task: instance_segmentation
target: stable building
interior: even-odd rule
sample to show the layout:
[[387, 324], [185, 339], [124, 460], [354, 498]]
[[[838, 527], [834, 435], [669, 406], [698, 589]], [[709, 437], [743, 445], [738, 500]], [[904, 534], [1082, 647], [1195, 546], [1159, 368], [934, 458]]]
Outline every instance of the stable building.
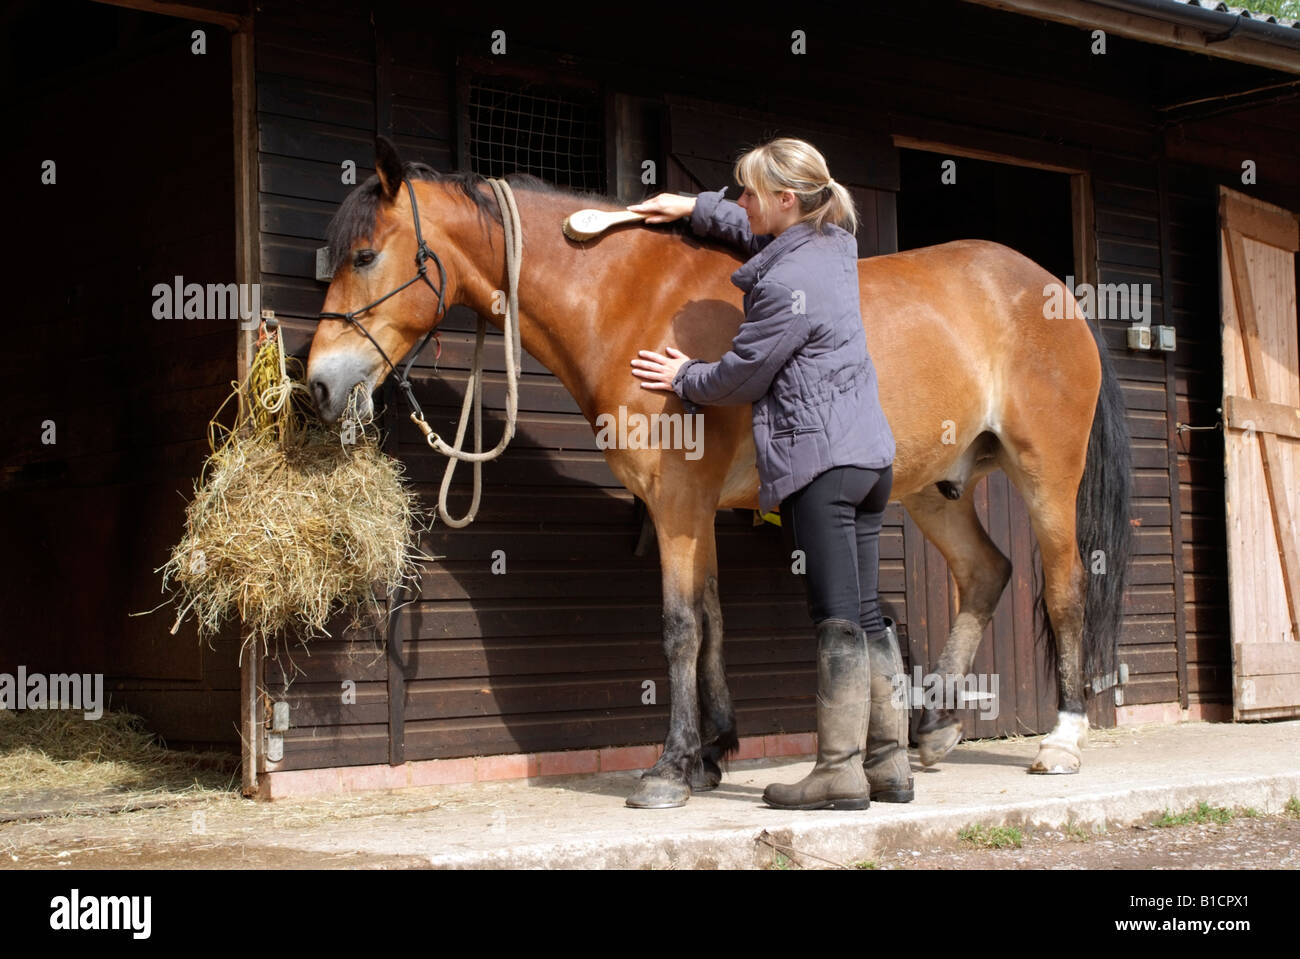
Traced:
[[[114, 707], [140, 712], [171, 742], [242, 744], [245, 789], [264, 793], [650, 766], [668, 721], [658, 562], [641, 507], [607, 469], [591, 428], [554, 376], [525, 353], [517, 434], [505, 456], [484, 466], [484, 502], [472, 527], [432, 530], [420, 597], [393, 617], [389, 635], [317, 639], [292, 670], [239, 651], [238, 631], [201, 645], [190, 624], [170, 636], [173, 611], [130, 617], [158, 605], [158, 578], [206, 451], [207, 422], [252, 354], [252, 334], [232, 320], [155, 316], [157, 283], [254, 284], [304, 356], [326, 291], [318, 252], [337, 204], [370, 172], [375, 134], [390, 136], [407, 159], [495, 176], [518, 170], [630, 203], [660, 191], [700, 192], [732, 183], [731, 161], [743, 147], [777, 134], [814, 142], [858, 202], [864, 258], [971, 236], [1004, 242], [1085, 291], [1124, 388], [1134, 452], [1134, 548], [1116, 681], [1091, 699], [1094, 724], [1189, 719], [1260, 719], [1300, 714], [1300, 558], [1300, 371], [1295, 294], [1300, 175], [1300, 27], [1219, 4], [1158, 0], [919, 0], [902, 8], [815, 3], [783, 23], [683, 26], [666, 49], [647, 22], [620, 23], [604, 8], [517, 12], [377, 3], [214, 0], [82, 2], [72, 14], [28, 0], [10, 14], [9, 82], [20, 108], [10, 182], [29, 239], [6, 378], [12, 393], [0, 487], [8, 620], [0, 671], [104, 672]], [[745, 756], [806, 753], [815, 727], [815, 672], [804, 598], [776, 528], [732, 510], [717, 516], [727, 662]], [[967, 494], [1015, 570], [973, 668], [999, 680], [997, 718], [967, 714], [968, 737], [1047, 732], [1056, 719], [1056, 689], [1034, 644], [1035, 547], [1019, 494], [996, 472]], [[937, 662], [957, 603], [943, 558], [894, 503], [882, 534], [881, 597], [900, 626], [909, 668]], [[419, 399], [435, 430], [454, 422], [471, 362], [475, 317], [459, 307], [442, 323], [442, 356], [416, 368]], [[443, 470], [387, 386], [387, 444], [432, 502]], [[500, 334], [488, 337], [485, 437], [494, 442], [505, 414]], [[508, 575], [492, 571], [496, 550], [508, 556]]]

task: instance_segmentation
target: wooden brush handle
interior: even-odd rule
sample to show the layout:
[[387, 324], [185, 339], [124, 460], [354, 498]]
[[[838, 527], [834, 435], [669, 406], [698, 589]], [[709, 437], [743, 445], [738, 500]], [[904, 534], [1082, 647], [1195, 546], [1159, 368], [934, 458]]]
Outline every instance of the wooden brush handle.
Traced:
[[567, 221], [570, 228], [579, 233], [598, 233], [612, 226], [622, 223], [642, 220], [647, 215], [628, 211], [605, 211], [593, 209], [585, 209], [570, 215]]

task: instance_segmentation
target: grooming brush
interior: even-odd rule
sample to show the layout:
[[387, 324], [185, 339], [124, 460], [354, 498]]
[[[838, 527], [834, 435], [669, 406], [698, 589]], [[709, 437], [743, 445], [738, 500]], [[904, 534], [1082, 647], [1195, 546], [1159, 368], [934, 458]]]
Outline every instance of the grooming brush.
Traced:
[[569, 215], [562, 224], [562, 232], [571, 239], [581, 241], [593, 238], [612, 226], [623, 223], [643, 220], [647, 214], [624, 211], [606, 211], [594, 209], [584, 209]]

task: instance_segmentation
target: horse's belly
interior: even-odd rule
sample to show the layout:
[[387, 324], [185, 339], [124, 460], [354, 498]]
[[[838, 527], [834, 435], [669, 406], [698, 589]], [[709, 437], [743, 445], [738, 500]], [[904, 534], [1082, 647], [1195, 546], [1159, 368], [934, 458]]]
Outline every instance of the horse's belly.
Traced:
[[756, 454], [752, 429], [747, 429], [743, 433], [723, 483], [718, 504], [719, 508], [758, 508], [759, 481], [756, 464]]

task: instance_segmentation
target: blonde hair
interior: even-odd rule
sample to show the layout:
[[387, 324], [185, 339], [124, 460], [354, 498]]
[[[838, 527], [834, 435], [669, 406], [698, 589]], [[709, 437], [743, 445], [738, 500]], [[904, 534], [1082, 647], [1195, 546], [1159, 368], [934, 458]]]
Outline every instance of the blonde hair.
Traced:
[[829, 221], [851, 233], [856, 233], [858, 218], [853, 198], [846, 188], [832, 179], [824, 156], [808, 142], [797, 138], [779, 137], [757, 146], [743, 154], [736, 162], [734, 172], [737, 182], [747, 187], [755, 194], [761, 210], [765, 213], [771, 194], [789, 190], [795, 195], [801, 210], [800, 222], [809, 222], [820, 232]]

